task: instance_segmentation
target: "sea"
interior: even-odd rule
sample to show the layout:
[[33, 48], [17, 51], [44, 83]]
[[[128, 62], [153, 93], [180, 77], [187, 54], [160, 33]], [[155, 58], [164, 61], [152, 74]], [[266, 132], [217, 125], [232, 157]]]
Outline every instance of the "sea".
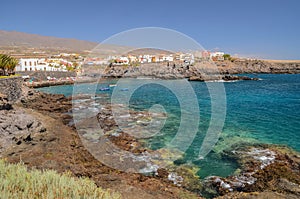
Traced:
[[[201, 178], [214, 175], [225, 177], [234, 173], [238, 166], [237, 163], [223, 156], [222, 152], [227, 149], [236, 144], [247, 143], [262, 143], [282, 145], [287, 146], [295, 150], [300, 152], [300, 74], [247, 74], [247, 76], [259, 78], [259, 81], [208, 82], [187, 82], [193, 89], [188, 91], [184, 88], [180, 86], [178, 80], [155, 80], [143, 79], [143, 84], [136, 88], [136, 79], [126, 79], [121, 81], [117, 79], [108, 79], [99, 81], [97, 85], [89, 83], [81, 84], [76, 85], [76, 89], [84, 92], [93, 92], [98, 95], [102, 95], [107, 96], [107, 101], [111, 100], [114, 90], [118, 89], [125, 93], [130, 91], [129, 106], [130, 109], [139, 110], [148, 110], [155, 105], [159, 105], [160, 109], [166, 113], [167, 118], [159, 133], [145, 141], [147, 146], [154, 150], [160, 149], [170, 144], [179, 131], [182, 113], [182, 100], [176, 93], [177, 91], [186, 92], [182, 96], [187, 99], [192, 98], [198, 102], [199, 114], [199, 123], [196, 135], [191, 142], [185, 153], [184, 158], [179, 161], [175, 162], [176, 164], [189, 163], [199, 166], [200, 169], [198, 173]], [[221, 97], [225, 100], [225, 109], [223, 126], [218, 135], [218, 141], [212, 149], [210, 153], [203, 158], [199, 160], [199, 152], [207, 132], [212, 122], [213, 113], [212, 104], [212, 96], [219, 96], [213, 94], [209, 87], [214, 86], [224, 86], [224, 92]], [[49, 93], [62, 94], [69, 96], [73, 95], [73, 85], [64, 85], [40, 88], [38, 90]], [[194, 106], [194, 103], [184, 100], [187, 105]], [[191, 119], [185, 122], [192, 124], [195, 120]], [[121, 82], [123, 87], [118, 87]]]

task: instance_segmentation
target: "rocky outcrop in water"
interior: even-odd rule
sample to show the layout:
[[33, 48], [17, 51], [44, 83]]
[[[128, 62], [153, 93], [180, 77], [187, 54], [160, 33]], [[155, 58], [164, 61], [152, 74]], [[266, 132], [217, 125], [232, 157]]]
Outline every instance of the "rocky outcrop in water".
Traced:
[[251, 78], [243, 76], [233, 76], [228, 74], [224, 75], [220, 73], [215, 65], [211, 62], [205, 62], [203, 63], [198, 63], [194, 65], [178, 64], [173, 63], [147, 64], [143, 64], [139, 66], [129, 66], [111, 65], [107, 67], [104, 71], [104, 77], [110, 77], [115, 78], [128, 77], [132, 78], [143, 77], [147, 77], [163, 79], [179, 79], [186, 78], [191, 81], [222, 81], [245, 80], [257, 80], [257, 78]]
[[198, 62], [192, 65], [181, 63], [168, 62], [162, 63], [149, 63], [138, 65], [140, 66], [114, 65], [112, 64], [101, 70], [104, 77], [116, 78], [127, 77], [135, 78], [138, 77], [147, 77], [163, 79], [179, 79], [186, 78], [192, 81], [214, 81], [221, 80], [225, 81], [240, 80], [258, 80], [255, 78], [244, 77], [238, 76], [234, 76], [231, 74], [254, 73], [300, 73], [300, 61], [291, 62], [293, 61], [282, 61], [248, 60], [237, 59], [232, 61], [206, 61]]
[[233, 81], [250, 80], [254, 80], [256, 81], [260, 79], [256, 78], [252, 78], [245, 76], [226, 75], [213, 75], [208, 76], [195, 76], [189, 77], [189, 81], [226, 81]]
[[[244, 198], [246, 197], [237, 192], [245, 192], [249, 193], [254, 192], [274, 192], [290, 198], [300, 198], [300, 187], [299, 189], [300, 181], [300, 155], [285, 147], [256, 144], [254, 145], [242, 146], [235, 146], [230, 149], [225, 151], [224, 154], [226, 157], [236, 161], [240, 164], [240, 170], [234, 175], [224, 178], [213, 176], [206, 179], [205, 182], [206, 191], [213, 195], [225, 195], [229, 193], [232, 198]], [[223, 198], [228, 198], [228, 196], [224, 196]]]

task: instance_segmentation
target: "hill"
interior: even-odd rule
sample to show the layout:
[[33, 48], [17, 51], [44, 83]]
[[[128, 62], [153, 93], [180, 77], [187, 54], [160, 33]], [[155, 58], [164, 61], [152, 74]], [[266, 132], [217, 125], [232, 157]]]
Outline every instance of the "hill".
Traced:
[[65, 52], [90, 53], [93, 49], [93, 53], [97, 54], [108, 55], [114, 55], [128, 53], [135, 55], [142, 54], [170, 54], [171, 52], [163, 50], [146, 48], [148, 49], [135, 49], [131, 47], [107, 44], [103, 44], [100, 46], [97, 45], [100, 43], [94, 42], [74, 39], [64, 38], [60, 38], [49, 36], [44, 36], [36, 34], [32, 34], [20, 32], [0, 30], [0, 53], [15, 54], [25, 54], [29, 55], [33, 53], [40, 52], [47, 54], [51, 54], [64, 51]]
[[76, 51], [81, 51], [90, 50], [94, 48], [97, 44], [96, 42], [92, 42], [74, 39], [62, 38], [58, 38], [49, 36], [45, 36], [20, 32], [12, 31], [8, 31], [0, 30], [0, 47], [19, 47], [26, 48], [49, 49], [60, 49]]

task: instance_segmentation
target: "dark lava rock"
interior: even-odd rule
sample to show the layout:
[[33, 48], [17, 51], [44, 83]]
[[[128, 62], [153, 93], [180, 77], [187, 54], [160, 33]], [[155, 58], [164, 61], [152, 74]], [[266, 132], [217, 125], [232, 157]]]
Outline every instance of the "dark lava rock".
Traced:
[[245, 80], [254, 80], [256, 81], [260, 79], [256, 78], [252, 78], [245, 76], [238, 76], [226, 75], [221, 78], [225, 81], [230, 81]]
[[0, 93], [0, 110], [11, 110], [13, 107], [12, 106], [8, 101], [8, 100], [7, 96]]
[[[29, 90], [23, 94], [23, 96], [20, 101], [23, 107], [33, 109], [42, 112], [49, 113], [56, 117], [61, 115], [70, 111], [72, 107], [72, 104], [71, 99], [67, 98], [62, 94], [50, 94], [38, 92], [30, 89], [31, 90]], [[66, 123], [72, 119], [66, 117]], [[53, 114], [56, 113], [58, 114]]]
[[21, 109], [17, 108], [13, 110], [2, 110], [0, 117], [0, 153], [4, 151], [14, 144], [19, 145], [23, 143], [31, 143], [34, 139], [34, 137], [38, 134], [46, 132], [46, 128], [42, 125], [40, 121], [39, 121], [31, 115], [22, 110]]
[[226, 156], [236, 160], [240, 165], [240, 171], [233, 175], [225, 178], [214, 176], [207, 178], [205, 182], [206, 191], [213, 195], [225, 195], [231, 192], [258, 192], [269, 191], [293, 195], [293, 197], [300, 198], [300, 155], [285, 147], [281, 147], [277, 146], [256, 144], [258, 145], [246, 146], [235, 146], [225, 152]]

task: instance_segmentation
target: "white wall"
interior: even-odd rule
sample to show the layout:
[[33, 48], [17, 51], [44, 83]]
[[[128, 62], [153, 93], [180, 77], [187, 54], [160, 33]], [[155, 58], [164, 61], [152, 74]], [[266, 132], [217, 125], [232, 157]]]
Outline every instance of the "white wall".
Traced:
[[42, 59], [36, 59], [33, 58], [29, 59], [20, 59], [19, 64], [20, 65], [16, 66], [16, 71], [62, 71], [62, 69], [60, 68], [50, 67], [47, 62], [46, 64], [44, 61], [46, 60]]

